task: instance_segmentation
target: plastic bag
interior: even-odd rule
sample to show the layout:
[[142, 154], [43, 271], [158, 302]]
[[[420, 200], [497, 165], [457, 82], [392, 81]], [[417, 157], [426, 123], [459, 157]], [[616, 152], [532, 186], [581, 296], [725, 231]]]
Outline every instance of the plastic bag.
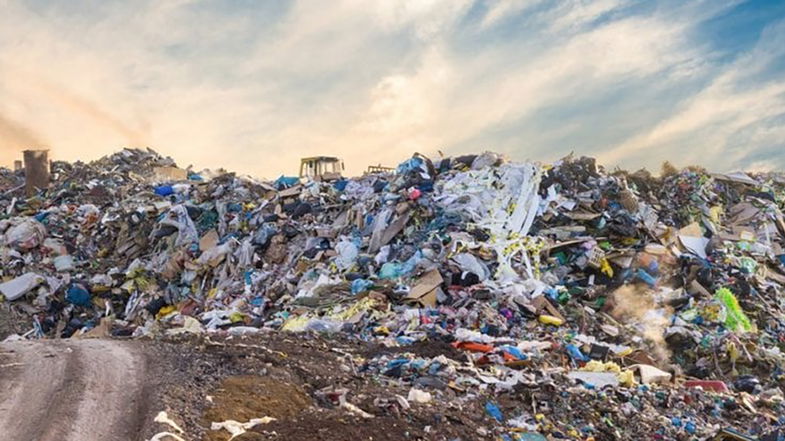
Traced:
[[460, 266], [462, 272], [470, 272], [476, 274], [481, 282], [489, 278], [490, 274], [490, 271], [487, 266], [473, 255], [466, 253], [456, 254], [452, 259]]
[[19, 250], [29, 250], [38, 247], [44, 240], [47, 234], [45, 226], [38, 221], [31, 219], [26, 219], [23, 221], [13, 226], [6, 232], [5, 239], [6, 245]]
[[162, 225], [168, 225], [177, 228], [178, 232], [178, 237], [176, 241], [176, 245], [179, 246], [190, 244], [198, 241], [199, 238], [197, 230], [184, 205], [177, 205], [172, 207], [167, 215], [160, 223]]
[[341, 240], [335, 247], [335, 251], [339, 254], [335, 259], [335, 263], [339, 270], [344, 271], [352, 267], [359, 254], [359, 249], [352, 241], [346, 240]]

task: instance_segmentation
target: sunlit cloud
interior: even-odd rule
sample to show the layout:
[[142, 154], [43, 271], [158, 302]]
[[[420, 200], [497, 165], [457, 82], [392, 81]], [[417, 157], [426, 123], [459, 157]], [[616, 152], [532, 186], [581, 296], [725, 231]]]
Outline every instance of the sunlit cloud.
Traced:
[[[324, 2], [137, 1], [103, 3], [0, 0], [0, 160], [8, 166], [24, 147], [47, 146], [55, 159], [92, 159], [126, 146], [149, 146], [197, 168], [220, 166], [268, 178], [296, 171], [299, 156], [330, 154], [344, 157], [349, 172], [358, 174], [369, 164], [393, 165], [414, 152], [455, 154], [491, 148], [516, 159], [552, 160], [570, 152], [596, 156], [609, 165], [656, 167], [665, 158], [682, 165], [695, 161], [718, 170], [784, 165], [783, 140], [785, 105], [783, 8], [752, 1], [643, 2], [599, 1], [341, 0], [324, 7]], [[741, 26], [732, 41], [717, 33], [730, 22]]]

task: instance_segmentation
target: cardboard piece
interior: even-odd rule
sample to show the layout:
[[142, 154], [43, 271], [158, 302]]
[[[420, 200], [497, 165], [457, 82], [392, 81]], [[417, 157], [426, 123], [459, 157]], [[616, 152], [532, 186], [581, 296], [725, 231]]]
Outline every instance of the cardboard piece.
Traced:
[[410, 291], [404, 300], [410, 303], [417, 303], [425, 307], [431, 307], [436, 305], [439, 287], [444, 281], [438, 269], [432, 269], [421, 276], [415, 285]]
[[167, 181], [178, 181], [187, 180], [188, 176], [187, 171], [183, 169], [176, 167], [170, 167], [155, 167], [154, 170], [155, 177], [160, 180]]
[[656, 363], [647, 353], [641, 350], [636, 350], [631, 353], [625, 356], [624, 359], [632, 361], [638, 364], [652, 365]]
[[219, 236], [216, 230], [209, 230], [199, 241], [199, 249], [203, 252], [212, 248], [218, 244], [219, 240]]
[[710, 440], [715, 441], [758, 441], [758, 438], [750, 437], [732, 429], [723, 429], [716, 435]]
[[670, 373], [661, 370], [653, 366], [645, 364], [637, 364], [628, 367], [639, 372], [642, 384], [662, 383], [666, 383], [670, 381], [672, 377]]
[[544, 312], [548, 315], [559, 318], [561, 321], [566, 322], [566, 320], [556, 307], [551, 304], [544, 296], [539, 296], [531, 299], [531, 304], [535, 309], [535, 314], [540, 314]]
[[570, 212], [565, 214], [567, 217], [573, 220], [582, 221], [586, 221], [593, 220], [601, 216], [601, 213], [581, 212]]
[[760, 216], [760, 209], [748, 202], [742, 202], [735, 205], [728, 210], [728, 219], [731, 225], [743, 225], [748, 223], [754, 219]]
[[[691, 227], [694, 225], [698, 230], [700, 230], [696, 223], [681, 230], [680, 231], [678, 237], [681, 244], [687, 251], [703, 259], [707, 259], [706, 248], [710, 241], [708, 238], [702, 237], [701, 233], [696, 234]], [[684, 230], [688, 230], [687, 234], [684, 233]]]
[[410, 213], [407, 212], [399, 216], [386, 228], [381, 237], [381, 246], [388, 244], [392, 239], [402, 231], [408, 222], [410, 218]]
[[714, 179], [722, 181], [726, 181], [743, 184], [753, 185], [754, 186], [759, 184], [746, 173], [739, 171], [736, 172], [721, 174], [717, 173], [711, 175]]
[[296, 185], [289, 188], [282, 190], [279, 191], [278, 194], [280, 198], [285, 198], [296, 197], [300, 195], [302, 191], [302, 185]]

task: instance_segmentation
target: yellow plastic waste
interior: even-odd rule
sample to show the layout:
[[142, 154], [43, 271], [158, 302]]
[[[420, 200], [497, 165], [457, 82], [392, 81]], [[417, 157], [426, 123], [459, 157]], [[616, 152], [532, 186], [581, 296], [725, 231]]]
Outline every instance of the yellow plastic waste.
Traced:
[[375, 306], [376, 306], [377, 302], [376, 300], [370, 297], [365, 297], [350, 307], [340, 312], [337, 312], [329, 315], [330, 318], [339, 321], [345, 321], [351, 318], [360, 312], [369, 310]]
[[582, 371], [597, 372], [611, 372], [618, 373], [622, 371], [619, 365], [613, 362], [604, 363], [600, 361], [595, 360], [591, 360], [585, 364], [585, 366], [581, 369]]
[[729, 341], [726, 345], [726, 349], [731, 360], [731, 362], [735, 363], [738, 359], [740, 355], [740, 353], [735, 343], [731, 341]]
[[601, 271], [609, 277], [613, 277], [614, 273], [613, 269], [610, 264], [608, 260], [605, 258], [603, 258], [600, 263], [600, 267]]
[[304, 329], [306, 325], [310, 318], [306, 315], [302, 315], [302, 316], [290, 318], [283, 324], [282, 329], [285, 331], [292, 331], [297, 330]]
[[709, 212], [710, 218], [713, 223], [718, 224], [720, 223], [720, 217], [724, 209], [720, 206], [714, 206], [712, 207], [711, 207]]
[[635, 379], [634, 374], [631, 370], [627, 369], [622, 370], [618, 364], [614, 362], [603, 362], [591, 360], [580, 370], [594, 372], [608, 372], [615, 373], [621, 385], [628, 387], [633, 387], [635, 384]]
[[564, 320], [554, 316], [544, 314], [539, 316], [539, 319], [540, 323], [548, 325], [559, 326], [563, 325], [565, 321]]
[[156, 319], [160, 319], [168, 315], [176, 310], [176, 306], [169, 305], [161, 308], [156, 315]]
[[635, 384], [635, 379], [634, 374], [631, 370], [625, 369], [618, 373], [617, 377], [621, 385], [627, 387], [633, 387]]
[[374, 331], [375, 334], [385, 335], [389, 335], [390, 334], [390, 330], [385, 326], [380, 326], [374, 329]]

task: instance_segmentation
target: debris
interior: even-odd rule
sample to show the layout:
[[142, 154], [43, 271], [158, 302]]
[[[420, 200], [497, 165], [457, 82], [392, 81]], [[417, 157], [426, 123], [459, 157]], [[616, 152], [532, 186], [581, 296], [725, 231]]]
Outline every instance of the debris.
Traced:
[[221, 422], [213, 422], [211, 425], [211, 430], [216, 431], [221, 430], [225, 430], [231, 434], [230, 440], [243, 434], [248, 430], [259, 425], [269, 424], [271, 422], [276, 420], [275, 418], [267, 417], [255, 418], [243, 423], [232, 420], [228, 420]]
[[596, 388], [600, 389], [606, 386], [618, 386], [620, 383], [616, 374], [611, 372], [595, 372], [573, 371], [568, 374], [568, 377], [581, 381], [581, 382]]
[[40, 275], [30, 272], [31, 273], [26, 273], [12, 280], [0, 284], [0, 292], [6, 299], [11, 301], [16, 300], [28, 293], [32, 291], [46, 280]]
[[666, 383], [671, 380], [672, 376], [670, 373], [661, 370], [653, 366], [642, 364], [629, 366], [629, 369], [637, 370], [641, 379], [641, 384]]
[[432, 399], [432, 395], [430, 393], [420, 390], [412, 388], [409, 392], [407, 399], [410, 402], [414, 402], [418, 403], [423, 404], [429, 403]]
[[[157, 337], [189, 334], [243, 337], [293, 332], [296, 339], [345, 337], [385, 349], [373, 353], [348, 355], [342, 368], [390, 393], [349, 403], [342, 387], [312, 392], [349, 418], [384, 418], [396, 412], [420, 412], [454, 403], [491, 415], [477, 432], [512, 439], [711, 439], [721, 427], [735, 426], [756, 434], [770, 433], [780, 423], [766, 415], [784, 415], [782, 400], [785, 329], [785, 179], [776, 173], [712, 175], [694, 168], [656, 178], [645, 172], [607, 171], [590, 158], [567, 157], [552, 164], [513, 163], [494, 153], [432, 160], [418, 153], [391, 170], [380, 169], [352, 179], [324, 174], [343, 171], [339, 161], [306, 158], [300, 175], [262, 181], [222, 171], [180, 169], [174, 161], [149, 150], [128, 149], [89, 163], [52, 162], [50, 179], [28, 199], [13, 189], [24, 183], [21, 171], [0, 170], [0, 179], [10, 191], [0, 195], [0, 257], [3, 263], [0, 292], [24, 321], [20, 339], [89, 336]], [[243, 428], [236, 420], [219, 430]], [[246, 416], [278, 414], [256, 411]], [[623, 424], [634, 416], [638, 425]]]
[[168, 425], [174, 429], [181, 434], [185, 433], [173, 420], [169, 418], [168, 414], [164, 411], [160, 411], [157, 415], [154, 420], [155, 422]]

